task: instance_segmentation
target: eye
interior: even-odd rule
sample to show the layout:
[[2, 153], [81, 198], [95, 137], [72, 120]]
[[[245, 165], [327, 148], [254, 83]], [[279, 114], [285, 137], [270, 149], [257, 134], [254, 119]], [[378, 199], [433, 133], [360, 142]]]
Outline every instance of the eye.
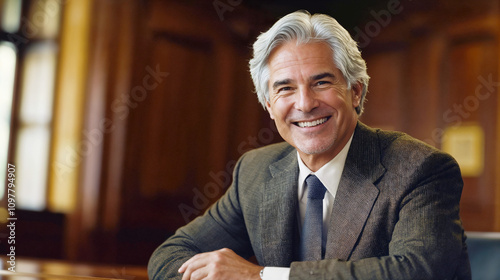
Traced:
[[293, 90], [293, 88], [289, 86], [284, 86], [286, 87], [282, 87], [277, 90], [278, 93], [283, 92], [287, 92]]
[[319, 86], [319, 87], [328, 85], [331, 83], [328, 81], [320, 81], [316, 82], [315, 86]]

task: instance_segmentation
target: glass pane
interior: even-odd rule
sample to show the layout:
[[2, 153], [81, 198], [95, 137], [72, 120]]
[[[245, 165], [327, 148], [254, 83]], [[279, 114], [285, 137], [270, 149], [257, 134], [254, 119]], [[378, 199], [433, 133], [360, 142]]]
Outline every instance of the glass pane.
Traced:
[[56, 65], [56, 48], [54, 44], [46, 43], [32, 47], [27, 52], [24, 63], [21, 101], [20, 118], [21, 124], [47, 124], [51, 121], [53, 104], [54, 88]]
[[26, 30], [36, 38], [53, 38], [57, 37], [59, 31], [60, 23], [60, 13], [61, 9], [60, 4], [61, 0], [34, 0], [30, 6], [28, 15], [28, 19], [24, 22]]
[[44, 209], [46, 205], [47, 176], [48, 170], [49, 142], [49, 126], [34, 126], [32, 127], [22, 127], [19, 132], [16, 150], [16, 157], [15, 162], [17, 163], [16, 168], [16, 201], [19, 208], [38, 211]]
[[11, 33], [17, 32], [19, 29], [21, 13], [21, 8], [22, 0], [0, 0], [0, 9], [1, 13], [0, 18], [1, 19], [0, 24], [1, 28], [5, 31]]
[[16, 63], [16, 52], [13, 45], [6, 43], [0, 43], [0, 92], [3, 94], [0, 94], [0, 183], [1, 188], [0, 191], [0, 200], [4, 194], [4, 187], [7, 163], [8, 147], [9, 143], [10, 125], [11, 112]]

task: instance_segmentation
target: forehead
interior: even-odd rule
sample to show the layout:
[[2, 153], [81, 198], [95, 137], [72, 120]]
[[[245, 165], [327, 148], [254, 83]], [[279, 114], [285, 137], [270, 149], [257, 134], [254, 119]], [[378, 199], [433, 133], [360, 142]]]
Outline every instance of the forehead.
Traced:
[[276, 48], [270, 55], [268, 65], [271, 79], [276, 78], [276, 76], [288, 75], [292, 76], [296, 74], [305, 75], [314, 75], [314, 72], [337, 72], [338, 70], [333, 60], [333, 53], [330, 47], [326, 43], [318, 42], [302, 44], [298, 44], [295, 42], [288, 42]]

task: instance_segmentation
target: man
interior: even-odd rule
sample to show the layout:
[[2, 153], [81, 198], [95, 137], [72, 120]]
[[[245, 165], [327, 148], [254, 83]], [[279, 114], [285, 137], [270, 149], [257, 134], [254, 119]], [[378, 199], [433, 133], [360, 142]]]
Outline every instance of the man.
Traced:
[[[371, 129], [357, 120], [362, 112], [369, 78], [366, 72], [366, 66], [352, 38], [333, 18], [325, 15], [313, 15], [300, 11], [285, 16], [266, 32], [260, 35], [254, 45], [254, 56], [250, 63], [250, 69], [259, 99], [275, 122], [280, 134], [286, 142], [251, 151], [242, 156], [235, 168], [232, 184], [224, 196], [203, 215], [180, 229], [156, 250], [149, 263], [149, 274], [152, 279], [411, 279], [470, 279], [470, 268], [459, 211], [462, 182], [459, 167], [451, 157], [404, 134]], [[258, 264], [245, 260], [254, 255]]]

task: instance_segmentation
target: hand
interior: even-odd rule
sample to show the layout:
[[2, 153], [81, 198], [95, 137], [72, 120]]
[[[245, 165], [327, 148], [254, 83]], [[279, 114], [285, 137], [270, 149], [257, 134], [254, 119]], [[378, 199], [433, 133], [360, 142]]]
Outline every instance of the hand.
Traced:
[[178, 271], [183, 274], [182, 280], [230, 280], [237, 279], [260, 280], [260, 271], [264, 268], [248, 261], [238, 255], [231, 250], [226, 248], [215, 251], [198, 254], [187, 261], [182, 265]]

